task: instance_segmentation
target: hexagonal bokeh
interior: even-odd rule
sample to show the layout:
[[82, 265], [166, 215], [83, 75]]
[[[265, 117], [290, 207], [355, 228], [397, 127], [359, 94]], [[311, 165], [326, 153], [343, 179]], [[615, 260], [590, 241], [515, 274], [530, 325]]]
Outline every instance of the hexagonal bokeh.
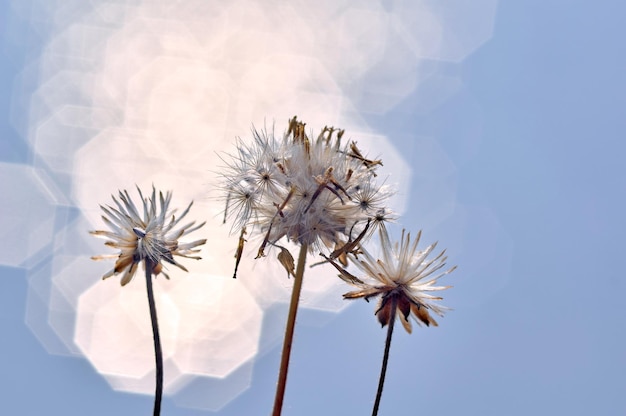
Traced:
[[[99, 126], [109, 124], [115, 121], [115, 114], [105, 109], [96, 109], [82, 106], [62, 105], [57, 111], [36, 128], [34, 145], [37, 150], [38, 162], [43, 162], [47, 168], [59, 173], [68, 174], [72, 172], [72, 164], [73, 154], [92, 139]], [[63, 88], [63, 93], [70, 94], [70, 90]], [[71, 78], [73, 74], [66, 74]]]
[[5, 163], [0, 163], [0, 177], [4, 178], [0, 183], [0, 192], [3, 196], [2, 213], [0, 217], [0, 240], [7, 242], [0, 252], [0, 264], [15, 267], [20, 266], [47, 246], [53, 240], [56, 210], [57, 206], [67, 204], [57, 189], [55, 185], [43, 171], [25, 165]]
[[417, 57], [447, 61], [459, 62], [479, 47], [492, 36], [497, 0], [486, 0], [472, 1], [462, 0], [443, 2], [435, 0], [423, 0], [419, 2], [408, 0], [393, 0], [392, 11], [395, 31], [407, 44]]
[[[264, 328], [267, 337], [259, 347], [260, 321], [267, 311], [282, 312], [292, 284], [273, 257], [255, 261], [246, 252], [236, 282], [231, 279], [237, 240], [221, 222], [215, 173], [223, 164], [218, 155], [233, 151], [234, 136], [246, 136], [251, 125], [273, 127], [279, 135], [295, 113], [316, 131], [327, 124], [341, 127], [370, 154], [384, 159], [388, 185], [400, 184], [392, 207], [403, 212], [411, 192], [438, 193], [449, 203], [442, 209], [425, 205], [435, 223], [450, 214], [454, 200], [453, 167], [447, 166], [445, 153], [429, 140], [420, 141], [420, 163], [447, 172], [447, 182], [434, 184], [432, 189], [411, 182], [415, 172], [405, 163], [407, 148], [394, 149], [387, 139], [370, 130], [361, 113], [386, 113], [431, 77], [435, 66], [424, 65], [422, 58], [459, 62], [490, 36], [496, 0], [448, 3], [366, 0], [362, 2], [333, 1], [274, 4], [279, 10], [271, 14], [259, 2], [240, 0], [230, 2], [185, 0], [172, 7], [170, 1], [124, 2], [103, 0], [91, 2], [73, 1], [54, 8], [41, 1], [29, 11], [17, 2], [15, 7], [49, 23], [42, 31], [52, 30], [55, 35], [45, 47], [39, 64], [41, 81], [32, 98], [29, 113], [33, 123], [27, 132], [37, 163], [67, 187], [82, 216], [57, 233], [51, 262], [30, 269], [27, 322], [50, 352], [69, 354], [84, 353], [115, 389], [151, 394], [153, 363], [144, 287], [139, 277], [123, 290], [116, 281], [100, 282], [99, 278], [109, 265], [87, 261], [89, 256], [106, 250], [97, 239], [84, 244], [87, 230], [102, 228], [98, 205], [110, 203], [110, 194], [136, 185], [174, 191], [174, 199], [181, 208], [193, 199], [192, 219], [208, 219], [202, 233], [210, 239], [202, 251], [203, 261], [189, 265], [191, 274], [174, 273], [170, 282], [158, 280], [157, 290], [163, 325], [168, 392], [181, 404], [216, 410], [248, 386], [253, 356], [274, 345], [284, 323], [277, 318]], [[4, 194], [14, 195], [16, 211], [28, 200], [32, 222], [0, 224], [8, 239], [27, 229], [30, 234], [0, 258], [1, 264], [21, 264], [53, 241], [54, 217], [46, 208], [58, 202], [41, 172], [18, 167], [19, 186], [5, 184]], [[347, 305], [339, 295], [345, 290], [327, 265], [306, 269], [302, 307], [337, 312]], [[224, 385], [213, 399], [194, 393], [199, 385]], [[94, 279], [78, 281], [81, 273]], [[37, 190], [26, 198], [24, 189]], [[461, 6], [465, 13], [452, 13]]]
[[[91, 287], [80, 296], [78, 304], [76, 326], [74, 338], [76, 344], [99, 372], [103, 374], [123, 375], [130, 379], [141, 379], [154, 371], [154, 354], [150, 318], [144, 280], [141, 275], [135, 277], [133, 282], [122, 289], [116, 279], [105, 282], [96, 281]], [[164, 293], [162, 279], [155, 279], [154, 288], [163, 353], [164, 364], [174, 355], [180, 314], [172, 299]], [[168, 374], [164, 379], [164, 389], [168, 388], [172, 375]], [[145, 393], [149, 393], [154, 386], [150, 385], [145, 388]]]
[[247, 361], [233, 371], [226, 377], [221, 378], [209, 377], [195, 377], [179, 389], [173, 399], [174, 401], [182, 406], [206, 410], [217, 411], [223, 407], [247, 389], [250, 385], [253, 373], [253, 369], [254, 365], [252, 361]]
[[[93, 284], [93, 279], [85, 279], [85, 276], [92, 276], [101, 268], [86, 256], [56, 255], [52, 263], [52, 282], [48, 307], [49, 311], [47, 323], [58, 338], [63, 341], [69, 353], [75, 354], [80, 352], [73, 339], [75, 332], [75, 315], [79, 299], [83, 292]], [[33, 279], [29, 282], [32, 289], [40, 288], [42, 282]], [[65, 351], [54, 351], [61, 354]]]
[[89, 257], [102, 250], [102, 241], [94, 238], [87, 233], [92, 228], [83, 216], [77, 216], [66, 223], [64, 228], [56, 231], [51, 251], [54, 255], [50, 261], [42, 262], [27, 270], [28, 285], [28, 297], [25, 321], [44, 346], [48, 352], [60, 355], [82, 354], [74, 342], [76, 314], [79, 298], [83, 292], [93, 285], [110, 265], [95, 262]]
[[251, 294], [241, 286], [234, 283], [231, 278], [207, 274], [199, 275], [192, 274], [185, 279], [181, 279], [169, 293], [173, 299], [185, 299], [187, 307], [181, 310], [179, 330], [180, 334], [179, 338], [192, 340], [193, 342], [179, 343], [174, 360], [182, 372], [221, 378], [226, 377], [242, 364], [253, 358], [257, 352], [261, 326], [263, 318], [263, 312]]
[[[191, 375], [224, 378], [254, 357], [257, 351], [263, 313], [246, 289], [225, 278], [208, 274], [180, 273], [173, 280], [155, 279], [154, 288], [164, 361], [173, 371], [165, 372], [164, 388], [166, 393], [172, 394], [181, 386], [180, 376]], [[146, 393], [153, 391], [154, 359], [152, 335], [145, 285], [144, 276], [136, 276], [131, 283], [122, 289], [117, 281], [96, 282], [81, 295], [78, 303], [75, 342], [100, 373], [104, 374], [117, 389]]]

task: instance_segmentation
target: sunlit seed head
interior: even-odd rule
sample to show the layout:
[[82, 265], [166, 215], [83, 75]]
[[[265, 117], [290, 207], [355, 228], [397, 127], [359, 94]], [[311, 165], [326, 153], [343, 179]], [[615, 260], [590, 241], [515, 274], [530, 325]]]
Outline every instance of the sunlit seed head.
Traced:
[[115, 206], [101, 206], [104, 213], [102, 219], [111, 231], [91, 231], [91, 234], [109, 239], [105, 245], [121, 250], [119, 255], [110, 255], [92, 256], [94, 260], [117, 258], [114, 268], [102, 277], [107, 278], [122, 273], [121, 285], [125, 285], [133, 278], [139, 263], [144, 262], [144, 266], [150, 264], [152, 274], [157, 275], [161, 272], [165, 277], [170, 278], [163, 270], [162, 261], [172, 264], [186, 271], [186, 268], [177, 262], [174, 256], [196, 259], [201, 259], [196, 255], [200, 250], [196, 248], [206, 243], [205, 239], [195, 241], [188, 243], [179, 243], [178, 239], [202, 227], [204, 223], [196, 225], [194, 221], [176, 229], [177, 224], [187, 215], [191, 207], [192, 203], [176, 218], [176, 210], [169, 209], [172, 193], [167, 191], [165, 197], [161, 191], [157, 200], [156, 191], [153, 186], [151, 197], [144, 198], [141, 190], [137, 188], [142, 204], [142, 212], [139, 211], [126, 190], [119, 192], [118, 197], [112, 196]]
[[[430, 293], [445, 290], [451, 286], [435, 286], [438, 280], [454, 270], [456, 266], [440, 273], [446, 264], [445, 250], [432, 259], [427, 258], [436, 246], [436, 242], [422, 250], [417, 249], [421, 234], [421, 231], [413, 241], [410, 235], [403, 230], [400, 242], [391, 243], [386, 227], [379, 227], [382, 258], [376, 258], [362, 247], [356, 252], [351, 252], [349, 256], [360, 271], [366, 276], [361, 278], [355, 276], [331, 259], [327, 258], [338, 270], [340, 278], [359, 289], [344, 294], [345, 299], [363, 298], [367, 300], [374, 297], [379, 298], [375, 313], [382, 326], [389, 324], [392, 315], [396, 315], [408, 333], [413, 329], [408, 317], [412, 316], [418, 324], [438, 326], [429, 312], [429, 310], [442, 317], [447, 308], [437, 303], [441, 298]], [[396, 313], [391, 312], [395, 306]]]
[[263, 237], [257, 257], [265, 256], [265, 250], [278, 245], [282, 239], [300, 245], [306, 245], [313, 252], [334, 250], [355, 238], [376, 216], [378, 210], [388, 210], [387, 203], [393, 192], [386, 187], [376, 184], [376, 171], [381, 161], [367, 159], [354, 141], [342, 140], [345, 131], [326, 126], [316, 138], [307, 134], [305, 124], [294, 118], [289, 121], [287, 130], [282, 139], [275, 138], [273, 132], [253, 130], [253, 140], [249, 143], [237, 139], [235, 154], [223, 158], [227, 166], [222, 173], [222, 186], [226, 203], [225, 220], [232, 221], [234, 233], [246, 226], [252, 236]]

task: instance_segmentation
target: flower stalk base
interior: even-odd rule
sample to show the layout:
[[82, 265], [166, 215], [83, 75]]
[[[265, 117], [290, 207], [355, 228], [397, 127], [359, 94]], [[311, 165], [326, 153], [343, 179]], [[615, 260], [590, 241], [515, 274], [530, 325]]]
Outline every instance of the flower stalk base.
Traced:
[[273, 411], [272, 415], [277, 416], [281, 415], [286, 385], [290, 356], [292, 345], [297, 312], [302, 287], [304, 270], [308, 248], [306, 244], [302, 244], [300, 248], [292, 292], [285, 333], [281, 358], [281, 362]]
[[380, 377], [375, 401], [372, 413], [372, 416], [377, 416], [385, 380], [390, 348], [393, 332], [394, 327], [397, 303], [397, 299], [394, 297], [391, 301], [391, 308], [386, 339], [383, 359]]
[[152, 262], [146, 259], [145, 263], [146, 273], [146, 280], [148, 300], [153, 333], [156, 367], [156, 383], [154, 409], [153, 415], [158, 416], [160, 415], [163, 387], [163, 361], [161, 345], [158, 324], [156, 308], [153, 291], [152, 278], [152, 272], [154, 265]]

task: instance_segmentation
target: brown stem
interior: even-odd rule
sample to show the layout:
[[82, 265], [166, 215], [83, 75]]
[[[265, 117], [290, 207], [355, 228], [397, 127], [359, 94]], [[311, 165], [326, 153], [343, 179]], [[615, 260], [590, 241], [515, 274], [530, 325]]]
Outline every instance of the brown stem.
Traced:
[[155, 266], [153, 262], [147, 259], [146, 259], [144, 265], [146, 269], [146, 280], [148, 299], [153, 333], [156, 367], [156, 384], [154, 408], [153, 416], [159, 416], [160, 414], [163, 386], [163, 360], [160, 339], [157, 317], [156, 307], [154, 298], [152, 282], [152, 272]]
[[396, 314], [397, 302], [397, 298], [393, 297], [391, 300], [391, 310], [389, 319], [388, 323], [388, 327], [383, 360], [375, 402], [372, 413], [372, 416], [377, 416], [384, 384], [388, 361], [391, 342], [394, 326]]
[[280, 368], [273, 411], [272, 415], [277, 416], [281, 415], [284, 396], [286, 385], [289, 363], [298, 306], [302, 287], [304, 270], [308, 246], [305, 244], [301, 244], [294, 281], [291, 298], [282, 351]]

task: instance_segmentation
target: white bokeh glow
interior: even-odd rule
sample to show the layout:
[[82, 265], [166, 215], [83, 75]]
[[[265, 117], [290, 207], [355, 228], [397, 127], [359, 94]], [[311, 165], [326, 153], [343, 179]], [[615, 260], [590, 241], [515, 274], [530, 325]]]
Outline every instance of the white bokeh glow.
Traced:
[[[165, 392], [170, 393], [180, 387], [178, 378], [184, 374], [192, 374], [222, 378], [228, 375], [256, 354], [263, 313], [250, 294], [224, 277], [192, 273], [173, 280], [155, 279], [155, 292], [165, 366], [176, 370], [167, 372], [164, 384]], [[83, 353], [88, 356], [96, 369], [103, 374], [118, 376], [109, 382], [117, 388], [148, 394], [154, 390], [148, 374], [154, 375], [154, 361], [150, 354], [144, 354], [152, 348], [152, 335], [147, 308], [147, 298], [144, 286], [135, 282], [120, 290], [118, 283], [112, 280], [107, 282], [94, 284], [80, 296], [78, 303], [75, 342]], [[125, 383], [119, 376], [129, 379]]]
[[[114, 278], [102, 283], [99, 278], [110, 265], [86, 261], [89, 256], [107, 250], [96, 241], [85, 242], [87, 230], [103, 228], [98, 205], [110, 203], [110, 195], [120, 189], [156, 187], [174, 191], [173, 204], [181, 208], [194, 199], [189, 219], [208, 222], [198, 233], [208, 239], [200, 262], [186, 261], [190, 273], [172, 271], [170, 282], [158, 278], [155, 289], [164, 347], [166, 394], [172, 394], [178, 404], [217, 409], [249, 386], [252, 358], [263, 352], [259, 342], [264, 310], [287, 301], [292, 282], [272, 257], [254, 261], [252, 253], [245, 252], [236, 281], [232, 277], [237, 236], [229, 236], [229, 225], [221, 225], [221, 203], [217, 202], [216, 173], [223, 164], [218, 155], [234, 151], [234, 136], [248, 137], [251, 125], [283, 133], [288, 119], [296, 114], [314, 132], [327, 125], [345, 128], [348, 137], [359, 142], [359, 147], [386, 163], [381, 172], [398, 191], [392, 207], [402, 213], [411, 190], [411, 169], [405, 161], [406, 149], [395, 149], [389, 140], [367, 126], [364, 113], [386, 113], [423, 82], [422, 59], [460, 61], [490, 37], [497, 0], [455, 1], [447, 5], [434, 1], [367, 1], [278, 2], [185, 0], [180, 2], [152, 1], [68, 1], [63, 7], [49, 8], [42, 1], [32, 0], [31, 9], [48, 16], [55, 30], [41, 58], [39, 87], [32, 98], [28, 139], [35, 153], [35, 165], [55, 176], [81, 215], [64, 228], [54, 242], [52, 266], [31, 271], [28, 284], [33, 294], [26, 320], [51, 353], [83, 354], [115, 389], [150, 394], [154, 391], [152, 343], [144, 285], [139, 277], [122, 290]], [[338, 295], [345, 290], [331, 269], [323, 265], [307, 271], [302, 298], [302, 307], [337, 312], [348, 305]], [[202, 401], [188, 391], [177, 396], [183, 387], [212, 383], [216, 378], [232, 384], [227, 394]], [[60, 203], [42, 194], [40, 228], [27, 227], [53, 240], [50, 207]], [[435, 143], [427, 152], [443, 162], [447, 161]], [[15, 176], [25, 183], [32, 183], [32, 170]], [[36, 305], [46, 305], [48, 318], [42, 322]], [[26, 14], [31, 10], [16, 2], [15, 8]], [[451, 176], [454, 167], [437, 166]], [[446, 199], [455, 200], [453, 184]], [[20, 251], [30, 254], [42, 247], [33, 247]], [[280, 322], [264, 323], [271, 327], [284, 325]]]

